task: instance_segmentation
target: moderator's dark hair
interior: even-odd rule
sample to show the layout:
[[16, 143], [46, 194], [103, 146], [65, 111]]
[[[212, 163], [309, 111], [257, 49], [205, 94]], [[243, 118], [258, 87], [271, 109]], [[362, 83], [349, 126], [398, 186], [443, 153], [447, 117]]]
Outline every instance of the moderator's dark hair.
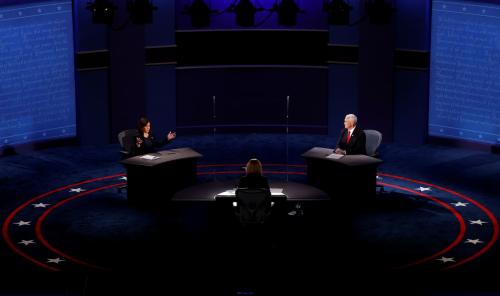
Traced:
[[150, 124], [150, 120], [149, 119], [145, 117], [141, 117], [138, 122], [137, 124], [137, 128], [140, 135], [141, 134], [143, 133], [143, 129], [149, 122]]
[[246, 167], [246, 174], [249, 175], [255, 174], [258, 175], [262, 175], [262, 165], [260, 161], [258, 159], [254, 158], [248, 161]]

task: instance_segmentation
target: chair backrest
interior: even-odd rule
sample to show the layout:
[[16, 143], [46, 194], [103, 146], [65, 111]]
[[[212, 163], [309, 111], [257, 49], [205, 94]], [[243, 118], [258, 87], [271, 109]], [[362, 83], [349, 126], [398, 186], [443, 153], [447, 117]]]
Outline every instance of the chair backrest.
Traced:
[[265, 222], [266, 218], [270, 215], [271, 211], [271, 197], [269, 189], [256, 189], [240, 188], [236, 190], [236, 200], [237, 202], [236, 213], [240, 220], [243, 225], [256, 224], [261, 224]]
[[368, 156], [376, 156], [378, 151], [378, 149], [382, 141], [382, 135], [379, 131], [375, 130], [364, 130], [364, 131], [366, 138], [366, 152]]
[[130, 153], [131, 151], [131, 145], [133, 145], [133, 138], [137, 136], [139, 134], [138, 133], [137, 129], [129, 129], [127, 130], [121, 131], [118, 135], [118, 140], [121, 148], [123, 152]]

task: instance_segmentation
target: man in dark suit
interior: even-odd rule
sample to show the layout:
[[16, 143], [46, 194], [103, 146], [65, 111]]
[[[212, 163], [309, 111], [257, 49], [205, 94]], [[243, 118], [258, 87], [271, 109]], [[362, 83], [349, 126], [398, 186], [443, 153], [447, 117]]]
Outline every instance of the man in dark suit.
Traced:
[[352, 114], [347, 114], [344, 120], [344, 129], [342, 129], [336, 148], [335, 153], [340, 154], [348, 155], [361, 154], [366, 154], [366, 138], [365, 134], [361, 128], [357, 127], [357, 119], [356, 115]]

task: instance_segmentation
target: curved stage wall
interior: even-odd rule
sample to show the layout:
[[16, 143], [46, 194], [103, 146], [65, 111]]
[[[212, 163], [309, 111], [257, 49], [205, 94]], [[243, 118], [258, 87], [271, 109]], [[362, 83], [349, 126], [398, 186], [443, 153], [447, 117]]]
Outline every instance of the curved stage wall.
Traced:
[[290, 132], [327, 133], [327, 123], [328, 72], [326, 61], [328, 34], [326, 30], [267, 30], [218, 30], [180, 31], [176, 32], [177, 48], [176, 95], [177, 129], [183, 132], [205, 132], [216, 127], [219, 132], [245, 131], [250, 132], [284, 132], [288, 124]]

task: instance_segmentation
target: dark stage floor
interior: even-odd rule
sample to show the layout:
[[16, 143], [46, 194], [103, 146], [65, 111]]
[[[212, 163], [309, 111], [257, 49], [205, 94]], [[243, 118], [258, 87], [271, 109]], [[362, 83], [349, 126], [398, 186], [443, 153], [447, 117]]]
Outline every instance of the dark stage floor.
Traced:
[[[346, 288], [354, 294], [363, 290], [378, 291], [402, 295], [500, 295], [495, 278], [500, 261], [497, 243], [498, 229], [497, 217], [500, 212], [500, 156], [477, 151], [433, 145], [417, 147], [394, 145], [382, 146], [378, 181], [385, 191], [372, 200], [346, 196], [355, 207], [346, 207], [342, 200], [317, 198], [289, 199], [279, 215], [265, 229], [251, 230], [242, 228], [231, 212], [219, 209], [216, 203], [194, 198], [190, 201], [166, 203], [152, 208], [134, 208], [127, 203], [126, 192], [117, 189], [126, 182], [123, 168], [119, 163], [119, 146], [55, 148], [0, 157], [0, 216], [2, 220], [1, 269], [3, 276], [0, 295], [43, 292], [70, 295], [98, 295], [105, 291], [111, 294], [160, 290], [166, 294], [227, 295], [287, 295], [297, 291], [309, 295], [323, 295]], [[273, 187], [306, 186], [305, 164], [300, 155], [313, 146], [332, 147], [337, 139], [324, 136], [261, 134], [198, 136], [180, 136], [167, 148], [190, 147], [204, 155], [198, 166], [198, 189], [210, 188], [217, 184], [235, 184], [242, 172], [241, 167], [251, 157], [260, 158]], [[298, 202], [304, 214], [297, 215]]]

